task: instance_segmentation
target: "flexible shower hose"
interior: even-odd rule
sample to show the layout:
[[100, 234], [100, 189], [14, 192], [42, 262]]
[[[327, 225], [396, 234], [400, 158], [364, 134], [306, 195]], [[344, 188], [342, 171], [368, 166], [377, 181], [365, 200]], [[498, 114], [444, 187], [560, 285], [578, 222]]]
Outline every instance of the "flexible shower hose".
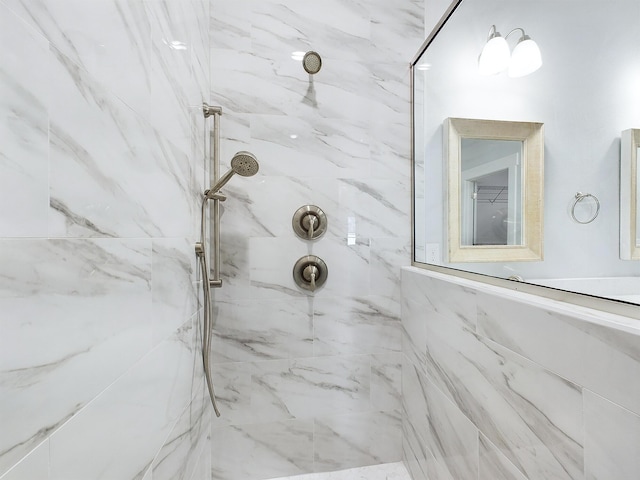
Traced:
[[206, 255], [205, 240], [206, 205], [208, 200], [206, 194], [203, 198], [201, 209], [201, 228], [200, 245], [196, 247], [196, 253], [200, 261], [200, 267], [202, 274], [202, 280], [204, 301], [204, 305], [202, 341], [202, 356], [204, 372], [209, 394], [214, 411], [217, 417], [221, 417], [217, 406], [210, 368], [210, 342], [212, 333], [211, 310], [211, 296], [209, 278], [209, 273]]

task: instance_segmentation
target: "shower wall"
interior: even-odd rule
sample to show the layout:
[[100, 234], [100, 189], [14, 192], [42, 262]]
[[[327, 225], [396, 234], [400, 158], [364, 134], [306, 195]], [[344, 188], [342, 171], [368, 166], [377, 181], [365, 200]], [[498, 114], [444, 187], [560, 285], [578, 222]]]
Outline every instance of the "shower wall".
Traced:
[[409, 267], [402, 271], [403, 307], [403, 408], [404, 458], [414, 480], [532, 480], [536, 479], [583, 480], [636, 479], [640, 472], [640, 328], [635, 320], [480, 283]]
[[208, 0], [0, 0], [0, 279], [0, 476], [3, 480], [34, 479], [204, 479], [210, 476], [209, 433], [210, 414], [197, 349], [199, 339], [196, 273], [193, 251], [199, 214], [198, 195], [204, 184], [205, 135], [201, 104], [209, 95]]
[[[401, 458], [400, 388], [401, 368], [400, 266], [410, 263], [410, 159], [409, 62], [424, 39], [424, 0], [367, 0], [303, 2], [291, 0], [211, 0], [212, 102], [222, 106], [222, 172], [235, 152], [246, 149], [257, 155], [261, 166], [258, 176], [231, 181], [223, 190], [228, 196], [221, 219], [223, 288], [215, 291], [214, 375], [222, 417], [215, 420], [212, 435], [213, 479], [258, 479], [397, 461]], [[312, 295], [297, 288], [291, 276], [295, 260], [307, 254], [319, 255], [328, 264], [329, 278], [324, 287]], [[296, 237], [290, 224], [294, 211], [304, 204], [315, 204], [327, 212], [329, 231], [314, 243]], [[291, 53], [315, 50], [323, 57], [322, 70], [311, 78]]]

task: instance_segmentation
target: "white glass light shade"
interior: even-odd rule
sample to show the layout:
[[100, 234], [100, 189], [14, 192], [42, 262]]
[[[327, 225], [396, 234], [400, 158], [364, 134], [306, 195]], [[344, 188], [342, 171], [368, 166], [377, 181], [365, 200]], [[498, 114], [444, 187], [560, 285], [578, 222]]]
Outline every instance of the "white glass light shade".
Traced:
[[517, 44], [512, 54], [508, 69], [508, 77], [521, 77], [532, 73], [540, 68], [542, 64], [541, 52], [537, 44], [527, 36], [524, 36]]
[[494, 75], [506, 70], [509, 64], [510, 56], [509, 46], [504, 38], [498, 34], [495, 34], [485, 45], [480, 55], [478, 62], [478, 70], [481, 75]]

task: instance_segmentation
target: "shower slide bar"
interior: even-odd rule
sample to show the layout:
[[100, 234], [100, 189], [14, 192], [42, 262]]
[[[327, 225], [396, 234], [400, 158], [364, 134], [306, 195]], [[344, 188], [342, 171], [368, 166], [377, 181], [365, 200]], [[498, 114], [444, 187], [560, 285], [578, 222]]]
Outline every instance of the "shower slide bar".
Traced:
[[[200, 264], [200, 269], [202, 273], [202, 281], [204, 302], [203, 315], [204, 319], [202, 333], [202, 360], [208, 392], [214, 411], [217, 417], [221, 415], [218, 408], [212, 379], [210, 365], [212, 322], [211, 287], [220, 288], [222, 284], [220, 277], [220, 252], [219, 229], [220, 219], [219, 202], [224, 200], [224, 195], [209, 195], [209, 189], [203, 194], [201, 209], [200, 241], [195, 244], [195, 252]], [[210, 135], [210, 148], [213, 159], [212, 166], [210, 170], [210, 184], [214, 185], [218, 181], [219, 171], [219, 118], [222, 112], [222, 107], [214, 107], [204, 104], [203, 111], [205, 119], [212, 115], [214, 116], [214, 125]], [[206, 233], [207, 227], [207, 205], [209, 200], [214, 200], [212, 213], [214, 226], [209, 232], [213, 240], [213, 263], [213, 279], [210, 279], [210, 271], [207, 259]]]
[[[236, 174], [244, 177], [253, 176], [259, 171], [259, 165], [257, 159], [252, 153], [245, 151], [237, 152], [231, 160], [231, 169], [220, 177], [220, 117], [222, 113], [222, 108], [203, 104], [203, 112], [205, 119], [210, 116], [214, 116], [214, 122], [210, 137], [210, 145], [212, 164], [210, 170], [210, 187], [204, 193], [202, 198], [200, 240], [195, 247], [196, 256], [199, 260], [202, 273], [202, 280], [204, 300], [204, 320], [202, 340], [202, 349], [203, 365], [209, 394], [216, 416], [220, 416], [217, 406], [210, 370], [210, 350], [212, 331], [211, 306], [211, 288], [218, 288], [222, 286], [220, 267], [220, 202], [227, 199], [219, 190]], [[212, 217], [214, 225], [208, 230], [213, 244], [212, 252], [207, 249], [206, 240], [207, 227], [208, 223], [207, 207], [209, 200], [213, 201]], [[213, 254], [213, 270], [209, 269], [207, 258], [208, 253]]]
[[[210, 106], [205, 103], [203, 106], [203, 112], [205, 119], [213, 115], [213, 129], [210, 133], [210, 145], [212, 160], [212, 167], [210, 170], [210, 185], [214, 185], [218, 182], [220, 175], [220, 117], [222, 114], [222, 107], [218, 106]], [[213, 259], [212, 278], [209, 282], [210, 287], [219, 288], [223, 285], [220, 275], [220, 202], [226, 200], [225, 196], [214, 191], [214, 195], [210, 199], [214, 199], [212, 216], [213, 218], [213, 227], [210, 233], [213, 241]], [[210, 196], [205, 192], [208, 198]]]

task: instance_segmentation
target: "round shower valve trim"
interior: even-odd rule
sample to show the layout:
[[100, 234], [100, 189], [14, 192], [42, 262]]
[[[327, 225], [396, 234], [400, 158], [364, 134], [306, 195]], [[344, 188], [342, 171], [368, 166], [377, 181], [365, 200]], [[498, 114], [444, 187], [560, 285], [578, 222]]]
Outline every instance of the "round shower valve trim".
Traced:
[[313, 240], [322, 236], [327, 231], [328, 221], [326, 215], [320, 208], [314, 205], [306, 205], [299, 208], [294, 214], [292, 220], [292, 226], [294, 231], [300, 238], [308, 240]]
[[323, 286], [327, 279], [328, 275], [328, 268], [326, 264], [321, 258], [314, 255], [306, 255], [299, 259], [294, 266], [293, 271], [293, 276], [295, 283], [301, 288], [313, 292], [317, 289]]

